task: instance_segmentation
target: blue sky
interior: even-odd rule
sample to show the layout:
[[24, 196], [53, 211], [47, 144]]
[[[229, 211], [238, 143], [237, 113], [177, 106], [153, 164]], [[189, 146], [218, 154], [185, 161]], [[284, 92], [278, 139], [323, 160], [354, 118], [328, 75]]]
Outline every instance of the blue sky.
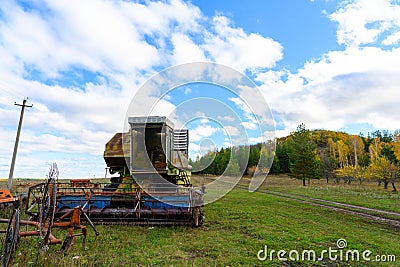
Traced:
[[303, 65], [305, 61], [313, 58], [317, 58], [327, 51], [335, 49], [340, 49], [335, 37], [336, 28], [334, 24], [324, 15], [324, 11], [333, 11], [337, 5], [337, 1], [308, 1], [274, 0], [270, 1], [256, 0], [249, 1], [245, 4], [241, 1], [209, 1], [200, 0], [192, 2], [200, 6], [203, 12], [210, 16], [217, 14], [222, 14], [233, 20], [236, 25], [241, 27], [247, 31], [261, 34], [261, 35], [270, 37], [282, 44], [285, 56], [277, 64], [278, 68], [286, 67], [294, 71]]
[[[20, 109], [12, 104], [27, 97], [34, 106], [26, 111], [15, 172], [15, 177], [45, 177], [50, 162], [57, 161], [62, 178], [104, 176], [103, 148], [115, 132], [123, 131], [124, 119], [129, 105], [144, 83], [158, 72], [175, 65], [194, 62], [213, 62], [224, 65], [248, 76], [259, 88], [252, 90], [239, 90], [235, 96], [221, 88], [203, 84], [191, 85], [174, 91], [159, 102], [155, 111], [160, 115], [171, 114], [175, 116], [180, 104], [197, 97], [209, 97], [230, 108], [242, 121], [236, 125], [230, 116], [219, 116], [220, 124], [204, 118], [204, 112], [198, 112], [197, 117], [188, 124], [192, 138], [190, 155], [194, 156], [214, 144], [218, 147], [229, 144], [229, 137], [240, 136], [243, 128], [249, 136], [248, 142], [256, 142], [261, 134], [254, 130], [254, 123], [260, 112], [270, 110], [275, 120], [276, 136], [287, 135], [303, 122], [311, 129], [318, 128], [356, 133], [382, 129], [393, 131], [400, 128], [400, 2], [396, 0], [285, 0], [221, 1], [199, 0], [143, 1], [71, 0], [49, 1], [21, 1], [5, 0], [0, 3], [0, 158], [0, 177], [7, 177], [9, 169]], [[256, 91], [261, 93], [268, 105], [255, 101], [247, 106], [238, 100], [257, 95]], [[153, 101], [158, 97], [146, 91], [138, 102]], [[217, 118], [219, 109], [209, 106]], [[249, 106], [255, 118], [249, 115]], [[139, 104], [135, 112], [141, 112]]]

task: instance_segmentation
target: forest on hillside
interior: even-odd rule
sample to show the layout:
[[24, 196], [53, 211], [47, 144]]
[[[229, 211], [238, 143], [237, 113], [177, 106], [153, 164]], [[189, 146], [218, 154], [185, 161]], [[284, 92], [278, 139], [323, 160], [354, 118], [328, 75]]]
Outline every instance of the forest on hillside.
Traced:
[[[344, 182], [350, 184], [356, 181], [361, 183], [367, 179], [375, 180], [386, 189], [391, 185], [393, 192], [397, 190], [395, 183], [400, 179], [400, 131], [390, 132], [385, 130], [372, 132], [365, 136], [361, 135], [352, 135], [342, 132], [323, 130], [307, 130], [304, 124], [300, 124], [295, 132], [286, 137], [275, 139], [275, 153], [268, 155], [274, 149], [266, 149], [260, 144], [223, 148], [212, 151], [189, 162], [198, 173], [220, 175], [224, 173], [225, 175], [252, 174], [258, 171], [257, 167], [260, 157], [274, 157], [273, 163], [269, 170], [269, 174], [286, 174], [303, 181], [303, 186], [311, 179], [326, 179], [327, 183], [332, 182], [337, 183]], [[236, 155], [231, 158], [232, 152]]]

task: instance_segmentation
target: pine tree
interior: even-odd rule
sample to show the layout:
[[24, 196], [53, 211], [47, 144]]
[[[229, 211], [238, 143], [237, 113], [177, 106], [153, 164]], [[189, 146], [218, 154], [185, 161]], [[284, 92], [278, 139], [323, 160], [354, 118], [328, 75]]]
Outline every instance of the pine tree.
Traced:
[[279, 159], [275, 153], [274, 158], [273, 163], [272, 163], [270, 171], [271, 174], [278, 174], [280, 171], [280, 166]]
[[225, 175], [237, 177], [241, 175], [241, 171], [238, 163], [236, 159], [232, 158], [230, 162], [228, 164], [225, 171], [224, 172]]
[[290, 171], [290, 161], [289, 156], [290, 144], [290, 140], [286, 140], [281, 143], [278, 143], [276, 150], [276, 155], [279, 161], [279, 168], [280, 168], [279, 172], [282, 173], [289, 173]]
[[316, 150], [316, 144], [312, 140], [310, 131], [306, 129], [303, 123], [297, 127], [297, 131], [292, 135], [291, 146], [289, 157], [291, 163], [290, 170], [290, 175], [294, 177], [303, 181], [303, 186], [305, 186], [306, 179], [320, 179], [319, 168], [320, 162], [317, 155]]

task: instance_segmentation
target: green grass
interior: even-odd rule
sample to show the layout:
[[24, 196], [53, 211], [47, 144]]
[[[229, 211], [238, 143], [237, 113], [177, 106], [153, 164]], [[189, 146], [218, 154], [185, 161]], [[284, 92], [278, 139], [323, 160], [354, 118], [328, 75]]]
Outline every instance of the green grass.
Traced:
[[[220, 200], [205, 206], [206, 221], [201, 228], [181, 227], [147, 227], [143, 226], [103, 225], [97, 226], [101, 236], [96, 237], [90, 229], [86, 249], [84, 251], [78, 237], [75, 247], [65, 255], [57, 253], [61, 245], [53, 245], [45, 255], [38, 254], [38, 237], [22, 238], [13, 262], [15, 266], [262, 266], [282, 266], [281, 262], [276, 259], [272, 262], [268, 260], [262, 262], [257, 259], [257, 252], [267, 245], [269, 249], [290, 251], [295, 249], [299, 251], [312, 249], [319, 253], [326, 248], [336, 249], [336, 241], [340, 238], [346, 239], [348, 244], [346, 249], [371, 250], [374, 256], [382, 254], [396, 255], [397, 261], [393, 263], [330, 261], [316, 262], [289, 262], [293, 266], [399, 266], [400, 258], [400, 239], [399, 232], [391, 228], [354, 216], [259, 193], [250, 193], [243, 190], [235, 189]], [[324, 195], [322, 184], [314, 184], [307, 188], [303, 188], [298, 181], [286, 178], [286, 182], [280, 180], [274, 182], [288, 184], [281, 190], [296, 193], [304, 193], [317, 197], [345, 199], [371, 205], [381, 206], [388, 209], [399, 204], [398, 198], [375, 198], [374, 194], [356, 194], [363, 189], [355, 187], [329, 186]], [[60, 238], [64, 238], [66, 231], [54, 230], [55, 235]], [[264, 186], [273, 187], [273, 179], [285, 179], [284, 177], [273, 177]], [[377, 194], [387, 196], [386, 192], [377, 191]], [[365, 184], [365, 192], [371, 189]]]
[[303, 187], [300, 180], [292, 179], [285, 175], [269, 175], [263, 184], [261, 188], [282, 192], [298, 194], [332, 201], [341, 202], [354, 205], [358, 205], [370, 208], [392, 211], [400, 213], [400, 193], [393, 193], [391, 187], [388, 189], [383, 189], [383, 186], [378, 186], [377, 182], [373, 181], [365, 181], [360, 185], [357, 181], [349, 185], [342, 182], [339, 184], [334, 184], [332, 180], [328, 185], [324, 179], [318, 180], [311, 180], [311, 184]]
[[[398, 232], [350, 215], [343, 214], [256, 193], [250, 193], [240, 190], [235, 190], [217, 202], [206, 206], [205, 211], [207, 215], [205, 224], [201, 228], [195, 229], [187, 227], [153, 227], [113, 226], [99, 226], [100, 236], [96, 237], [90, 231], [87, 248], [84, 252], [79, 240], [72, 251], [66, 255], [60, 255], [56, 252], [59, 246], [52, 246], [44, 256], [39, 255], [37, 259], [36, 237], [23, 238], [14, 261], [20, 265], [67, 266], [149, 266], [153, 265], [172, 266], [218, 266], [259, 265], [263, 263], [257, 260], [256, 253], [266, 245], [270, 248], [276, 250], [283, 249], [287, 251], [309, 249], [320, 251], [329, 247], [335, 248], [336, 239], [343, 238], [347, 240], [349, 249], [370, 250], [375, 254], [393, 254], [400, 258], [399, 237]], [[276, 261], [271, 265], [269, 261], [268, 266], [281, 266], [280, 262]], [[62, 236], [65, 232], [58, 231], [55, 235]], [[364, 262], [362, 266], [376, 266]], [[347, 262], [342, 262], [340, 266], [344, 266]], [[303, 266], [310, 264], [303, 262]]]

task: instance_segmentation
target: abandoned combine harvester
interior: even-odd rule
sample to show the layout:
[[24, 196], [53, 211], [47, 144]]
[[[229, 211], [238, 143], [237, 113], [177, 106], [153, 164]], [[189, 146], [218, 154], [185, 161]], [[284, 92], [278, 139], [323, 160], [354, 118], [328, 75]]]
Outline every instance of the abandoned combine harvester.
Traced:
[[196, 227], [202, 225], [204, 217], [202, 212], [204, 189], [195, 189], [190, 182], [191, 173], [188, 163], [188, 129], [174, 129], [172, 122], [165, 117], [157, 116], [148, 117], [128, 117], [129, 127], [129, 132], [115, 134], [105, 146], [104, 159], [111, 175], [117, 175], [111, 178], [111, 183], [97, 183], [88, 179], [72, 180], [68, 183], [57, 183], [57, 205], [56, 218], [61, 216], [77, 206], [83, 206], [86, 202], [85, 212], [92, 221], [103, 223], [133, 222], [139, 224], [191, 224]]

